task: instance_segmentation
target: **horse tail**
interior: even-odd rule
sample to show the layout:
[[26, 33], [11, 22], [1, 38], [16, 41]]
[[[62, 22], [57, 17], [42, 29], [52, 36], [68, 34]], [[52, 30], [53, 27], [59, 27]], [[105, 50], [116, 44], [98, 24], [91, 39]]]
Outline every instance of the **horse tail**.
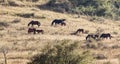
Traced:
[[55, 21], [54, 20], [51, 24], [52, 27], [53, 25]]

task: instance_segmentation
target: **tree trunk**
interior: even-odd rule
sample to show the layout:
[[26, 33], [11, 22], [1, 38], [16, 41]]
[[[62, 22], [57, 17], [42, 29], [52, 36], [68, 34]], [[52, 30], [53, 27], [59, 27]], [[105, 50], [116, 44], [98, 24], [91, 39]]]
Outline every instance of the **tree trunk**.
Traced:
[[6, 53], [4, 50], [3, 52], [5, 63], [6, 64], [7, 64], [7, 60]]

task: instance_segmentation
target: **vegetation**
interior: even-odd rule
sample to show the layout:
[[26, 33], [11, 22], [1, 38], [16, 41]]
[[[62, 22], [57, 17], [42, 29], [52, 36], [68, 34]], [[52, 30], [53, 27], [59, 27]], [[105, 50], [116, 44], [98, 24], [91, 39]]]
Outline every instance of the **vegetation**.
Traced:
[[8, 23], [4, 22], [0, 22], [0, 27], [8, 27], [10, 25]]
[[[120, 23], [119, 21], [113, 22], [113, 20], [105, 19], [105, 17], [116, 19], [119, 19], [119, 14], [116, 14], [119, 8], [118, 9], [115, 5], [111, 5], [114, 7], [111, 7], [106, 5], [102, 5], [106, 2], [104, 0], [96, 9], [92, 3], [90, 3], [98, 0], [90, 0], [91, 2], [85, 4], [90, 4], [92, 5], [88, 5], [80, 4], [84, 1], [85, 2], [88, 0], [54, 0], [54, 2], [51, 0], [0, 0], [0, 7], [3, 9], [0, 9], [0, 15], [1, 19], [0, 20], [0, 39], [1, 43], [0, 48], [0, 64], [6, 64], [4, 63], [11, 64], [27, 64], [27, 62], [30, 61], [28, 64], [37, 64], [36, 62], [44, 64], [44, 62], [48, 63], [49, 64], [60, 64], [58, 63], [65, 64], [71, 64], [68, 61], [72, 62], [75, 64], [77, 63], [84, 64], [119, 64], [120, 60], [120, 42], [120, 31], [119, 33], [120, 27]], [[34, 35], [26, 33], [28, 29], [27, 24], [32, 20], [41, 21], [41, 27], [33, 26], [38, 29], [42, 29], [46, 32], [43, 34], [38, 34]], [[109, 33], [112, 35], [112, 39], [96, 39], [98, 40], [91, 39], [86, 41], [85, 38], [88, 34], [92, 34], [91, 33], [99, 34], [104, 33]], [[51, 22], [55, 19], [62, 19], [62, 18], [66, 19], [67, 26], [63, 27], [59, 26], [59, 25], [52, 27], [50, 26]], [[95, 13], [100, 6], [107, 6], [107, 7], [104, 14], [100, 13], [101, 15], [98, 13]], [[80, 33], [76, 35], [69, 35], [78, 29], [81, 28], [85, 29], [85, 34]], [[10, 48], [8, 53], [8, 49], [3, 46], [7, 46]], [[90, 62], [94, 59], [92, 58], [93, 56], [95, 60], [93, 63]], [[89, 11], [88, 7], [92, 7]], [[90, 10], [95, 11], [93, 12], [89, 12]], [[80, 18], [77, 17], [79, 16], [75, 14], [79, 14]], [[68, 39], [71, 41], [65, 40], [63, 39]], [[45, 61], [40, 61], [40, 59], [42, 59]], [[118, 2], [119, 1], [115, 0], [113, 2], [117, 1]], [[106, 12], [109, 11], [107, 15]], [[68, 13], [73, 13], [71, 14], [66, 14]], [[46, 45], [49, 43], [48, 47]], [[3, 3], [3, 1], [5, 2], [7, 3]], [[85, 50], [90, 50], [90, 53], [89, 51]], [[102, 0], [100, 0], [101, 3]], [[92, 52], [92, 57], [91, 56], [91, 55]], [[111, 0], [106, 0], [109, 1]], [[115, 9], [110, 9], [113, 8]], [[56, 11], [58, 12], [53, 12]], [[58, 13], [61, 12], [63, 13]], [[80, 42], [75, 42], [78, 41]], [[76, 62], [73, 61], [78, 61]]]
[[[92, 64], [92, 61], [93, 59], [89, 51], [82, 52], [82, 54], [79, 54], [78, 50], [77, 53], [75, 53], [75, 50], [78, 49], [78, 42], [73, 43], [71, 44], [67, 44], [71, 41], [65, 40], [63, 40], [61, 44], [57, 45], [55, 45], [51, 48], [52, 47], [48, 46], [43, 50], [45, 51], [40, 54], [38, 54], [33, 57], [32, 58], [30, 63], [27, 64]], [[58, 43], [57, 41], [56, 43]]]
[[68, 12], [72, 13], [83, 14], [93, 16], [103, 16], [108, 18], [109, 17], [110, 17], [117, 20], [118, 18], [119, 20], [118, 16], [120, 16], [119, 14], [120, 12], [120, 8], [119, 10], [120, 4], [120, 0], [51, 0], [47, 3], [48, 7], [50, 6], [52, 10], [54, 10], [60, 12]]
[[[48, 3], [44, 4], [39, 6], [40, 8], [47, 9], [55, 11], [65, 13], [63, 12], [74, 13], [87, 15], [94, 16], [99, 16], [99, 17], [103, 16], [107, 18], [111, 18], [117, 20], [119, 20], [120, 18], [119, 19], [120, 13], [120, 8], [119, 10], [120, 4], [120, 0], [48, 0]], [[0, 1], [3, 5], [3, 3], [2, 3], [3, 1], [5, 5], [7, 4], [13, 6], [24, 6], [26, 5], [22, 3], [26, 1], [31, 2], [38, 2], [41, 0], [17, 0], [19, 1], [11, 0], [4, 0], [2, 1]]]

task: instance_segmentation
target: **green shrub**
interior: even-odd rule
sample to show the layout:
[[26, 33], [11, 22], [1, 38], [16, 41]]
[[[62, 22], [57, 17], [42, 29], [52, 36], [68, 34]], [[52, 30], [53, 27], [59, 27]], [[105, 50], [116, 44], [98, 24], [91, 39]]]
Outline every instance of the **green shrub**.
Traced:
[[[67, 43], [71, 41], [66, 40], [64, 41], [61, 42], [63, 43], [56, 45], [52, 46], [54, 47], [49, 46], [45, 47], [44, 52], [43, 52], [40, 54], [38, 54], [34, 56], [31, 58], [31, 62], [27, 63], [30, 64], [92, 64], [92, 58], [90, 53], [89, 52], [89, 51], [82, 52], [81, 54], [77, 53], [75, 53], [75, 50], [79, 48], [78, 46], [78, 42], [75, 42], [71, 44], [69, 44]], [[58, 43], [58, 41], [55, 42]], [[79, 52], [81, 51], [76, 51]]]
[[51, 0], [45, 5], [47, 5], [47, 9], [51, 9], [58, 12], [67, 12], [72, 13], [83, 14], [93, 16], [103, 16], [107, 18], [111, 18], [117, 20], [119, 20], [120, 18], [119, 19], [120, 13], [119, 15], [120, 11], [120, 8], [119, 10], [120, 6], [120, 0]]

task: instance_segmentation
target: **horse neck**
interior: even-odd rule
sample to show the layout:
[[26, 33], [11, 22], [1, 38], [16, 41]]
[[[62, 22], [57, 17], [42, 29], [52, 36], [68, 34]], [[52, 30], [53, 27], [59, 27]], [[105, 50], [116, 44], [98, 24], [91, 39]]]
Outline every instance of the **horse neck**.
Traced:
[[51, 24], [51, 27], [55, 22], [54, 20]]
[[32, 23], [30, 22], [29, 24], [28, 22], [28, 26]]

